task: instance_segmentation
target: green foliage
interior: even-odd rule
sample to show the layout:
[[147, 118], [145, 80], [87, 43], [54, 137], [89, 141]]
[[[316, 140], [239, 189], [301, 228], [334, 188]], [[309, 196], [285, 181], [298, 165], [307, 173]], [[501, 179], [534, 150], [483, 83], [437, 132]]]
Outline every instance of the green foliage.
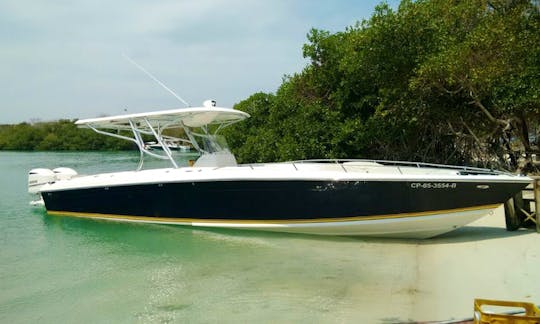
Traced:
[[434, 162], [480, 164], [504, 163], [503, 154], [518, 155], [538, 152], [538, 144], [529, 142], [529, 138], [539, 126], [540, 106], [540, 16], [538, 2], [525, 0], [507, 1], [487, 1], [483, 0], [461, 1], [433, 0], [416, 1], [404, 0], [396, 11], [385, 4], [379, 5], [371, 18], [334, 34], [313, 28], [307, 36], [308, 43], [303, 46], [304, 57], [311, 61], [302, 72], [286, 78], [275, 94], [257, 93], [234, 107], [252, 114], [252, 120], [226, 130], [232, 148], [241, 161], [250, 162], [312, 158], [368, 157], [373, 158], [417, 160]]
[[55, 122], [47, 122], [32, 124], [22, 123], [15, 125], [6, 125], [0, 126], [0, 150], [22, 150], [26, 151], [43, 150], [59, 151], [72, 150], [125, 150], [132, 149], [133, 145], [129, 142], [122, 140], [97, 134], [91, 130], [76, 127], [74, 121], [66, 120], [60, 120]]

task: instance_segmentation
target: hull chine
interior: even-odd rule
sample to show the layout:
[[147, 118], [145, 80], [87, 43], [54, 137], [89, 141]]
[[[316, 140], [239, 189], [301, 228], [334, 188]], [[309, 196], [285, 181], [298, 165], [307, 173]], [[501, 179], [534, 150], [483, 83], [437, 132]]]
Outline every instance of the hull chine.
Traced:
[[352, 217], [341, 218], [289, 220], [229, 220], [217, 219], [213, 220], [203, 219], [155, 217], [76, 212], [54, 211], [46, 211], [51, 215], [65, 216], [125, 222], [179, 225], [199, 227], [250, 230], [338, 236], [363, 236], [400, 238], [423, 239], [437, 236], [464, 226], [493, 212], [493, 210], [499, 206], [495, 204], [461, 209], [402, 214]]

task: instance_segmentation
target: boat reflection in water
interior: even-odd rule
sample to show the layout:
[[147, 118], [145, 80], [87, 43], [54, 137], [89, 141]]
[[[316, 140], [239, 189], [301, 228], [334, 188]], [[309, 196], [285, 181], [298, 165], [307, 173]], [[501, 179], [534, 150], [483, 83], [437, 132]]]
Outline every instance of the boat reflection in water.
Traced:
[[[221, 129], [250, 117], [246, 112], [216, 106], [214, 101], [207, 101], [200, 107], [196, 107], [82, 120], [77, 121], [78, 126], [90, 128], [99, 133], [131, 141], [137, 145], [142, 155], [137, 170], [83, 176], [68, 168], [49, 169], [34, 169], [29, 172], [29, 192], [39, 195], [49, 214], [54, 214], [121, 221], [154, 223], [331, 235], [354, 235], [388, 237], [429, 238], [463, 226], [488, 214], [530, 183], [530, 178], [486, 169], [408, 162], [365, 160], [317, 160], [256, 164], [238, 164], [219, 133]], [[192, 166], [178, 166], [162, 131], [173, 128], [181, 128], [187, 137], [181, 139], [201, 154]], [[171, 168], [142, 170], [145, 155], [171, 161]], [[163, 151], [150, 150], [143, 140], [143, 135], [152, 135]]]

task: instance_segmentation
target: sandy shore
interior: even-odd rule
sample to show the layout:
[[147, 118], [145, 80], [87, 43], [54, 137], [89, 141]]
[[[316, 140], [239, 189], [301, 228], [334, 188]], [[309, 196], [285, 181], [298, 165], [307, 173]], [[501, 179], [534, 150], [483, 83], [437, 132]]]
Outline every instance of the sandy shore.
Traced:
[[540, 304], [540, 235], [531, 230], [520, 230], [512, 233], [505, 230], [504, 212], [501, 206], [494, 215], [482, 219], [463, 228], [434, 239], [419, 242], [416, 246], [416, 270], [416, 286], [409, 291], [412, 304], [410, 319], [418, 320], [445, 320], [472, 317], [473, 299], [478, 298], [524, 301]]

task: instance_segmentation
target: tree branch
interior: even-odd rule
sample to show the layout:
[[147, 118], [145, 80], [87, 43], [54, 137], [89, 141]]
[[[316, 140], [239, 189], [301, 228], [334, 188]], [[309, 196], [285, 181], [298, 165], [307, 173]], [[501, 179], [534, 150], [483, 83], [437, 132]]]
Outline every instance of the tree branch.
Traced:
[[474, 139], [480, 147], [481, 147], [483, 143], [480, 140], [472, 130], [463, 119], [462, 117], [461, 120], [461, 121], [464, 126]]

